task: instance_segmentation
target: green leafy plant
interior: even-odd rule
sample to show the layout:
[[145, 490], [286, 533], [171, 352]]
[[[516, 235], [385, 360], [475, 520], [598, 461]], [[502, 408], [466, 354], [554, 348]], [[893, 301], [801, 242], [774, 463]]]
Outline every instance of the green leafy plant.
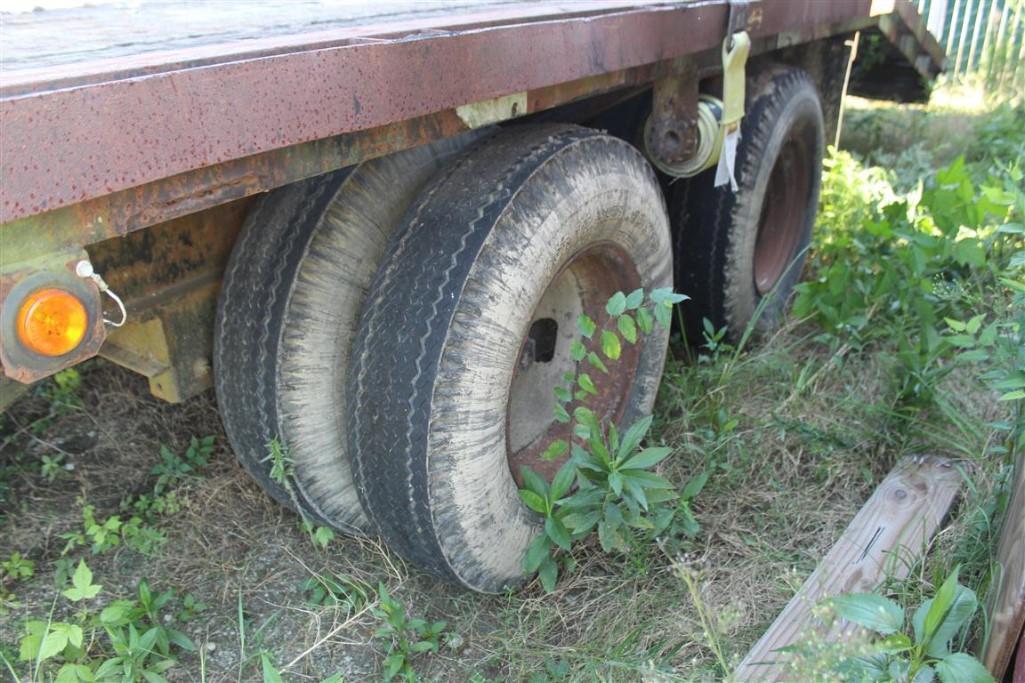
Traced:
[[294, 465], [288, 452], [287, 447], [275, 438], [268, 443], [268, 454], [264, 460], [271, 462], [271, 469], [269, 473], [270, 479], [287, 490], [290, 495], [294, 495], [291, 482], [294, 477]]
[[101, 521], [96, 518], [94, 505], [85, 505], [82, 509], [82, 517], [83, 523], [81, 532], [70, 532], [60, 535], [67, 542], [61, 554], [66, 554], [82, 545], [89, 545], [93, 554], [99, 554], [117, 546], [122, 542], [121, 530], [124, 523], [118, 515], [112, 515]]
[[161, 517], [178, 513], [181, 509], [182, 502], [176, 491], [169, 491], [161, 495], [151, 494], [141, 494], [134, 498], [127, 498], [121, 502], [121, 509], [126, 512], [137, 516], [149, 522], [154, 523]]
[[35, 564], [32, 560], [25, 558], [18, 552], [13, 552], [6, 560], [0, 561], [0, 582], [8, 581], [20, 581], [32, 577], [34, 574]]
[[570, 663], [563, 659], [556, 659], [548, 658], [543, 662], [544, 670], [532, 673], [526, 683], [559, 683], [570, 679]]
[[0, 561], [0, 615], [6, 611], [6, 606], [17, 604], [13, 589], [16, 584], [32, 577], [35, 572], [35, 564], [32, 560], [25, 558], [18, 552], [14, 552], [5, 560]]
[[165, 447], [161, 447], [159, 463], [152, 468], [151, 473], [157, 477], [152, 492], [124, 498], [120, 504], [121, 514], [108, 515], [104, 520], [97, 518], [95, 505], [82, 505], [82, 530], [64, 533], [60, 536], [67, 542], [62, 554], [66, 554], [83, 545], [88, 545], [93, 554], [101, 554], [123, 544], [142, 554], [153, 555], [166, 543], [166, 536], [158, 529], [161, 518], [181, 511], [182, 499], [172, 487], [187, 478], [197, 476], [208, 463], [214, 446], [214, 436], [201, 438], [192, 437], [184, 455], [180, 456]]
[[193, 593], [187, 593], [182, 597], [180, 610], [176, 613], [176, 619], [182, 623], [186, 623], [194, 620], [208, 609], [208, 605], [200, 600]]
[[1012, 287], [1007, 270], [1014, 267], [1016, 245], [1022, 244], [1015, 217], [1020, 217], [1022, 198], [1012, 179], [1021, 175], [1015, 168], [1007, 171], [1009, 183], [993, 178], [977, 186], [963, 157], [935, 173], [934, 177], [909, 194], [897, 196], [878, 169], [864, 169], [850, 154], [834, 151], [827, 163], [820, 221], [830, 226], [816, 245], [817, 276], [797, 286], [794, 315], [814, 319], [825, 329], [827, 340], [843, 339], [843, 343], [859, 351], [897, 341], [891, 354], [894, 368], [894, 388], [898, 404], [915, 407], [932, 403], [936, 386], [953, 368], [951, 361], [956, 349], [943, 334], [943, 318], [970, 319], [982, 291], [1000, 286]]
[[179, 456], [165, 446], [161, 446], [160, 453], [161, 461], [151, 469], [151, 473], [159, 477], [154, 487], [154, 494], [159, 496], [171, 485], [185, 478], [198, 475], [201, 469], [207, 466], [214, 447], [214, 436], [207, 436], [202, 438], [191, 437], [190, 442], [183, 456]]
[[945, 320], [948, 330], [947, 342], [959, 351], [957, 358], [965, 362], [982, 364], [990, 369], [980, 377], [999, 393], [998, 401], [1022, 401], [1025, 397], [1025, 320], [995, 321], [983, 326], [986, 316], [981, 314], [964, 321], [949, 318]]
[[94, 582], [92, 571], [82, 559], [71, 577], [71, 586], [60, 592], [63, 597], [81, 608], [67, 621], [46, 620], [32, 619], [26, 621], [19, 645], [19, 660], [31, 663], [34, 679], [42, 677], [42, 671], [52, 665], [58, 666], [54, 680], [60, 683], [145, 680], [149, 683], [158, 683], [164, 680], [163, 674], [176, 664], [175, 651], [195, 651], [195, 646], [185, 634], [171, 627], [159, 612], [175, 597], [172, 591], [153, 593], [145, 580], [139, 582], [136, 599], [130, 600], [114, 600], [97, 613], [88, 608], [87, 604], [97, 599], [103, 588]]
[[312, 544], [318, 549], [325, 550], [336, 537], [334, 530], [329, 527], [317, 524], [306, 515], [303, 506], [299, 504], [294, 487], [293, 481], [295, 476], [294, 465], [286, 446], [276, 438], [267, 443], [268, 454], [263, 461], [272, 463], [269, 475], [272, 481], [282, 487], [293, 502], [294, 509], [298, 511], [300, 516], [300, 526], [307, 534]]
[[52, 382], [44, 385], [43, 390], [44, 394], [51, 404], [51, 415], [61, 415], [81, 407], [81, 400], [77, 394], [81, 387], [82, 380], [79, 371], [74, 368], [68, 368], [53, 375]]
[[262, 678], [264, 683], [283, 683], [283, 678], [280, 671], [275, 664], [272, 653], [263, 650], [260, 654], [260, 663]]
[[859, 625], [881, 637], [872, 643], [872, 652], [861, 656], [845, 658], [835, 665], [835, 671], [843, 680], [860, 681], [927, 683], [936, 679], [944, 683], [991, 683], [993, 679], [983, 666], [971, 655], [959, 650], [959, 636], [965, 633], [977, 610], [978, 603], [974, 591], [958, 583], [958, 569], [955, 568], [932, 597], [921, 604], [910, 618], [910, 632], [904, 609], [896, 602], [876, 594], [846, 594], [829, 599], [827, 603], [838, 617]]
[[387, 653], [383, 663], [383, 677], [386, 682], [399, 677], [407, 681], [416, 681], [417, 677], [412, 660], [416, 655], [424, 653], [438, 653], [447, 624], [445, 621], [429, 622], [423, 619], [409, 617], [403, 605], [391, 597], [382, 582], [378, 589], [378, 606], [373, 611], [373, 615], [384, 622], [375, 633], [375, 637], [387, 641]]
[[[555, 388], [555, 420], [572, 424], [572, 440], [555, 439], [545, 450], [541, 458], [553, 460], [570, 455], [550, 483], [526, 466], [521, 472], [523, 486], [518, 493], [527, 507], [543, 518], [543, 529], [529, 546], [523, 560], [524, 572], [537, 573], [545, 591], [554, 590], [560, 571], [560, 552], [569, 554], [572, 544], [596, 533], [604, 552], [625, 552], [667, 530], [678, 510], [683, 510], [693, 522], [688, 501], [682, 501], [670, 481], [650, 471], [673, 452], [669, 447], [641, 447], [652, 425], [651, 416], [640, 419], [621, 434], [614, 424], [603, 425], [588, 404], [599, 392], [588, 371], [609, 373], [606, 363], [619, 361], [624, 344], [636, 344], [658, 324], [668, 330], [671, 324], [673, 306], [688, 298], [669, 289], [655, 289], [646, 297], [642, 288], [627, 294], [617, 291], [606, 304], [607, 320], [602, 328], [586, 314], [579, 317], [577, 326], [580, 337], [571, 344], [570, 354], [577, 363], [576, 372], [567, 373], [563, 384]], [[570, 559], [563, 555], [562, 564]]]
[[57, 453], [53, 455], [45, 454], [41, 456], [40, 471], [41, 475], [46, 479], [51, 482], [55, 481], [58, 476], [65, 472], [63, 461], [65, 456], [61, 453]]
[[94, 598], [100, 591], [102, 586], [94, 584], [92, 582], [93, 575], [84, 560], [81, 560], [71, 578], [72, 587], [61, 592], [66, 598], [74, 602]]
[[312, 544], [318, 549], [325, 550], [336, 537], [335, 532], [329, 527], [316, 524], [304, 516], [300, 520], [300, 526], [307, 534]]
[[166, 537], [139, 515], [123, 518], [119, 515], [111, 515], [101, 521], [96, 517], [94, 505], [85, 505], [82, 509], [83, 526], [81, 532], [68, 532], [60, 535], [67, 542], [62, 553], [67, 554], [79, 546], [88, 545], [93, 554], [101, 554], [119, 546], [123, 543], [138, 552], [149, 555], [158, 550], [166, 541]]

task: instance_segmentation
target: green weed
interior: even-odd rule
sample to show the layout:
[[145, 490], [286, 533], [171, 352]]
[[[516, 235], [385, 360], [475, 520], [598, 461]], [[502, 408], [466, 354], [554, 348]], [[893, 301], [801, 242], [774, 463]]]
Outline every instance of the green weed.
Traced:
[[681, 496], [668, 480], [650, 471], [674, 451], [668, 447], [641, 447], [652, 425], [652, 416], [640, 419], [621, 434], [614, 424], [603, 425], [587, 403], [599, 393], [587, 369], [608, 374], [607, 361], [613, 363], [620, 360], [623, 344], [637, 344], [640, 334], [649, 335], [657, 324], [669, 330], [673, 307], [687, 298], [668, 289], [653, 290], [647, 297], [641, 288], [628, 294], [617, 292], [606, 304], [608, 321], [602, 330], [588, 315], [581, 315], [577, 323], [580, 337], [572, 343], [570, 353], [578, 364], [575, 372], [567, 373], [564, 385], [555, 388], [555, 419], [561, 423], [572, 423], [573, 440], [554, 439], [541, 457], [551, 460], [570, 454], [550, 483], [526, 466], [521, 472], [524, 487], [518, 492], [525, 505], [543, 518], [543, 530], [529, 545], [522, 564], [526, 573], [536, 572], [545, 591], [554, 591], [561, 565], [567, 566], [572, 545], [596, 532], [601, 548], [606, 552], [626, 553], [666, 532], [679, 512], [679, 530], [692, 536], [699, 528], [688, 503], [704, 484], [708, 475], [699, 475]]
[[34, 573], [35, 564], [32, 560], [22, 557], [20, 553], [14, 551], [6, 560], [0, 561], [0, 582], [8, 580], [16, 582], [32, 577]]
[[[944, 319], [977, 319], [978, 309], [990, 290], [1007, 292], [1016, 286], [1013, 275], [1018, 269], [1017, 252], [1024, 245], [1018, 224], [1021, 214], [1022, 191], [993, 180], [976, 187], [962, 157], [936, 173], [935, 179], [911, 193], [877, 206], [873, 201], [890, 193], [875, 189], [882, 182], [872, 169], [862, 169], [848, 153], [834, 152], [824, 181], [826, 205], [824, 220], [853, 221], [829, 229], [817, 244], [817, 272], [814, 278], [797, 286], [794, 315], [816, 321], [826, 332], [823, 341], [841, 340], [857, 352], [882, 348], [893, 364], [893, 386], [897, 406], [924, 407], [936, 401], [935, 388], [954, 368], [960, 336], [945, 336]], [[997, 328], [989, 326], [981, 343], [995, 344]]]
[[183, 456], [179, 456], [165, 446], [161, 446], [160, 453], [161, 461], [151, 469], [151, 474], [158, 476], [154, 487], [154, 494], [159, 496], [173, 484], [190, 477], [198, 475], [201, 469], [207, 466], [214, 446], [214, 436], [209, 436], [198, 439], [193, 436]]
[[89, 606], [102, 592], [102, 586], [93, 582], [93, 573], [83, 559], [79, 563], [71, 578], [71, 586], [60, 592], [76, 609], [67, 621], [54, 621], [52, 611], [46, 619], [30, 619], [25, 622], [19, 645], [18, 660], [28, 663], [30, 680], [52, 680], [62, 683], [88, 682], [113, 680], [159, 682], [164, 681], [163, 674], [176, 665], [175, 652], [196, 650], [194, 644], [184, 633], [170, 626], [160, 611], [175, 597], [172, 591], [154, 594], [146, 581], [139, 581], [136, 598], [114, 600], [98, 611]]
[[336, 533], [329, 527], [316, 524], [304, 516], [300, 517], [300, 527], [308, 536], [312, 544], [320, 550], [326, 550], [331, 543], [336, 539]]
[[97, 519], [95, 505], [82, 505], [82, 530], [60, 534], [66, 544], [61, 554], [66, 555], [78, 547], [88, 545], [93, 554], [101, 554], [123, 544], [145, 555], [153, 555], [165, 544], [166, 538], [158, 527], [162, 518], [178, 513], [181, 509], [182, 502], [177, 492], [172, 487], [189, 478], [196, 477], [207, 464], [214, 445], [214, 436], [199, 439], [193, 436], [184, 456], [179, 456], [165, 447], [161, 447], [161, 462], [154, 466], [150, 473], [157, 476], [152, 492], [128, 497], [121, 501], [120, 508], [124, 514], [112, 514], [103, 519]]
[[19, 552], [14, 552], [7, 559], [0, 561], [0, 615], [5, 611], [4, 606], [15, 603], [15, 596], [12, 589], [15, 585], [31, 578], [35, 572], [35, 562], [24, 557]]
[[209, 606], [197, 598], [191, 593], [187, 593], [182, 597], [180, 610], [176, 613], [175, 618], [182, 623], [193, 621], [200, 617], [203, 612], [207, 611]]
[[[879, 596], [843, 596], [833, 604], [843, 618], [862, 624], [885, 636], [862, 652], [855, 647], [843, 657], [823, 644], [806, 644], [801, 656], [828, 679], [859, 680], [989, 680], [969, 655], [946, 650], [950, 638], [971, 628], [971, 615], [945, 621], [944, 632], [921, 625], [933, 605], [931, 624], [939, 623], [943, 610], [975, 609], [975, 593], [957, 583], [958, 570], [950, 571], [952, 561], [963, 562], [961, 575], [981, 591], [989, 586], [997, 522], [1006, 503], [1006, 480], [1012, 463], [1025, 444], [1025, 202], [1023, 174], [1017, 158], [1025, 143], [1021, 128], [1024, 112], [1005, 110], [987, 118], [977, 133], [990, 143], [936, 171], [927, 170], [913, 182], [895, 178], [892, 171], [863, 166], [852, 154], [832, 151], [823, 180], [823, 206], [809, 280], [798, 285], [794, 313], [821, 328], [814, 339], [839, 359], [871, 355], [884, 359], [890, 379], [891, 408], [880, 407], [888, 420], [911, 427], [915, 436], [943, 425], [964, 441], [946, 443], [996, 472], [988, 489], [980, 491], [966, 473], [968, 492], [960, 528], [963, 535], [947, 552], [919, 561], [910, 576], [932, 575], [944, 587], [914, 614], [914, 635], [901, 634], [904, 613], [898, 605]], [[966, 416], [949, 388], [952, 378], [975, 377], [997, 402], [1006, 405], [1011, 419], [985, 423]], [[926, 582], [908, 580], [888, 587], [900, 592], [904, 605], [912, 604]], [[891, 620], [887, 623], [858, 621], [858, 610]]]
[[63, 453], [57, 453], [53, 455], [45, 454], [41, 456], [40, 471], [41, 475], [49, 482], [55, 481], [57, 477], [65, 472], [63, 461], [65, 457]]
[[[993, 679], [982, 665], [971, 655], [962, 651], [965, 635], [978, 607], [976, 593], [958, 582], [958, 571], [956, 567], [944, 581], [933, 597], [922, 602], [908, 621], [903, 606], [878, 594], [845, 594], [828, 599], [825, 607], [837, 617], [863, 627], [878, 636], [856, 655], [839, 656], [829, 667], [841, 681], [862, 681], [927, 683], [937, 679], [946, 683], [992, 683]], [[783, 649], [799, 656], [812, 652], [818, 657], [822, 655], [812, 646], [800, 644]]]
[[437, 654], [447, 625], [445, 621], [429, 622], [423, 619], [409, 617], [403, 605], [391, 597], [382, 582], [378, 588], [379, 606], [373, 610], [374, 616], [383, 621], [383, 625], [375, 631], [375, 637], [387, 641], [387, 653], [383, 663], [383, 677], [386, 682], [399, 677], [407, 681], [417, 681], [417, 675], [413, 665], [413, 660], [416, 655], [430, 652]]
[[303, 590], [310, 605], [333, 607], [342, 607], [348, 611], [353, 612], [361, 609], [369, 603], [372, 590], [360, 581], [345, 575], [334, 574], [329, 576], [321, 575], [314, 575], [303, 584]]

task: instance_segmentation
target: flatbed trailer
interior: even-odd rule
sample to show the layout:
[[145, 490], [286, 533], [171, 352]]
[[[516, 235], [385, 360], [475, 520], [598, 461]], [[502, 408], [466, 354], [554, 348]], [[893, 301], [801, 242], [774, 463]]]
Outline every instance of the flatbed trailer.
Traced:
[[[858, 31], [874, 55], [851, 73], [848, 90], [903, 100], [924, 99], [945, 57], [908, 0], [695, 0], [687, 2], [386, 3], [375, 11], [329, 2], [329, 16], [260, 4], [235, 27], [176, 25], [166, 2], [128, 17], [101, 7], [50, 16], [4, 16], [4, 62], [0, 75], [0, 406], [32, 383], [97, 355], [147, 376], [155, 396], [178, 402], [216, 385], [226, 428], [241, 461], [274, 497], [318, 521], [355, 533], [381, 532], [395, 549], [428, 569], [478, 590], [496, 590], [515, 582], [531, 521], [522, 522], [515, 494], [519, 465], [554, 473], [538, 452], [560, 429], [550, 421], [553, 368], [562, 367], [570, 324], [558, 328], [557, 315], [590, 312], [598, 321], [610, 293], [674, 285], [694, 298], [683, 327], [709, 319], [736, 334], [764, 309], [766, 326], [778, 318], [798, 274], [814, 217], [822, 149], [836, 123], [848, 60], [847, 41]], [[501, 239], [485, 235], [470, 256], [478, 224], [494, 209], [495, 226], [551, 163], [565, 163], [585, 147], [595, 156], [564, 176], [597, 177], [605, 158], [609, 185], [579, 206], [586, 213], [625, 186], [633, 189], [602, 210], [644, 214], [649, 235], [616, 243], [618, 233], [595, 237], [571, 254], [529, 253], [541, 233], [497, 259], [557, 260], [532, 276], [539, 288], [502, 304], [512, 342], [509, 363], [469, 358], [470, 376], [442, 378], [462, 306], [469, 284], [450, 290], [452, 277], [480, 277], [478, 258]], [[603, 418], [619, 421], [651, 409], [669, 331], [646, 340], [611, 378]], [[444, 484], [431, 440], [468, 438], [444, 430], [473, 421], [498, 435], [492, 449], [509, 467], [452, 460], [446, 466], [467, 471]], [[447, 418], [437, 412], [448, 384], [496, 382], [503, 406], [454, 402]], [[294, 481], [282, 482], [269, 474], [269, 444], [279, 444], [295, 462]], [[490, 534], [511, 550], [495, 560], [456, 558]], [[72, 50], [38, 48], [48, 26], [78, 37]], [[383, 327], [375, 307], [391, 297], [409, 328]], [[368, 472], [369, 464], [398, 448], [393, 432], [404, 434], [394, 462]], [[466, 215], [470, 229], [459, 241], [445, 221]], [[736, 185], [712, 180], [728, 156]], [[414, 370], [408, 378], [387, 369], [406, 357]], [[569, 195], [530, 209], [557, 213]], [[733, 131], [738, 156], [718, 152]], [[727, 120], [739, 93], [743, 122]], [[374, 227], [390, 239], [363, 246]], [[408, 490], [388, 484], [408, 472]], [[420, 301], [421, 290], [435, 287], [442, 294]], [[500, 208], [477, 201], [507, 195]], [[139, 37], [113, 46], [113, 33]], [[554, 250], [564, 241], [559, 232], [547, 236]], [[408, 497], [409, 515], [391, 515]], [[487, 379], [497, 363], [509, 376]]]

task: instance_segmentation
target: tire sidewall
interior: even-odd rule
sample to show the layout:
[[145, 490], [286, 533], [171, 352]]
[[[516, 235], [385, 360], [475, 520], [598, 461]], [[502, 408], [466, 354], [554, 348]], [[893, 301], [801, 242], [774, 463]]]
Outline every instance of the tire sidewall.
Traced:
[[[362, 535], [373, 530], [359, 500], [352, 477], [345, 426], [347, 366], [366, 291], [387, 248], [389, 236], [430, 178], [468, 145], [494, 132], [490, 126], [278, 188], [255, 200], [229, 258], [218, 300], [214, 339], [214, 373], [218, 402], [226, 433], [241, 464], [270, 495], [305, 518], [352, 535]], [[272, 476], [274, 464], [268, 454], [271, 442], [278, 442], [292, 466], [287, 480]]]
[[[551, 280], [575, 254], [599, 242], [611, 242], [632, 256], [645, 289], [671, 286], [672, 271], [670, 238], [664, 205], [653, 173], [636, 150], [607, 136], [594, 136], [564, 148], [543, 163], [523, 185], [495, 223], [470, 270], [444, 345], [436, 385], [455, 401], [435, 394], [427, 450], [431, 508], [439, 544], [454, 574], [468, 587], [492, 593], [522, 581], [522, 559], [528, 545], [539, 531], [539, 518], [522, 504], [507, 460], [506, 413], [520, 342], [530, 326], [532, 314]], [[659, 328], [644, 340], [639, 366], [622, 416], [624, 426], [651, 411], [664, 362], [668, 332]], [[482, 424], [492, 425], [493, 433], [482, 435]], [[489, 359], [488, 363], [466, 363], [467, 358]]]
[[[780, 324], [794, 286], [800, 277], [815, 221], [820, 184], [820, 169], [824, 146], [823, 121], [818, 97], [812, 82], [805, 77], [790, 81], [791, 88], [780, 93], [781, 106], [766, 109], [762, 121], [771, 122], [763, 146], [754, 139], [761, 131], [742, 131], [750, 140], [742, 140], [738, 153], [739, 189], [732, 207], [727, 251], [725, 255], [725, 279], [724, 312], [727, 324], [733, 335], [738, 337], [757, 313], [755, 328], [758, 332], [770, 332]], [[774, 200], [767, 193], [771, 174], [784, 144], [793, 132], [801, 137], [806, 155], [804, 162], [810, 165], [807, 203], [793, 259], [770, 292], [762, 297], [757, 291], [754, 280], [754, 259], [760, 221], [765, 202]]]
[[365, 162], [354, 168], [335, 191], [326, 210], [319, 217], [290, 281], [285, 316], [275, 348], [275, 392], [278, 433], [294, 458], [294, 486], [318, 518], [328, 520], [333, 527], [355, 537], [373, 530], [364, 514], [353, 482], [346, 433], [348, 364], [367, 289], [386, 252], [389, 237], [421, 189], [448, 159], [487, 130], [426, 145]]

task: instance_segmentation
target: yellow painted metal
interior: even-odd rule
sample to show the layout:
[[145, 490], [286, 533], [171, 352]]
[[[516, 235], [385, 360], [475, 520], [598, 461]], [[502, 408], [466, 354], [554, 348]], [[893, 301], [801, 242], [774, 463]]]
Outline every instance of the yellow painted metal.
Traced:
[[745, 69], [752, 42], [746, 31], [741, 31], [727, 37], [724, 41], [722, 50], [723, 54], [723, 109], [721, 122], [721, 130], [727, 133], [732, 132], [738, 126], [744, 114], [744, 106], [746, 73]]

